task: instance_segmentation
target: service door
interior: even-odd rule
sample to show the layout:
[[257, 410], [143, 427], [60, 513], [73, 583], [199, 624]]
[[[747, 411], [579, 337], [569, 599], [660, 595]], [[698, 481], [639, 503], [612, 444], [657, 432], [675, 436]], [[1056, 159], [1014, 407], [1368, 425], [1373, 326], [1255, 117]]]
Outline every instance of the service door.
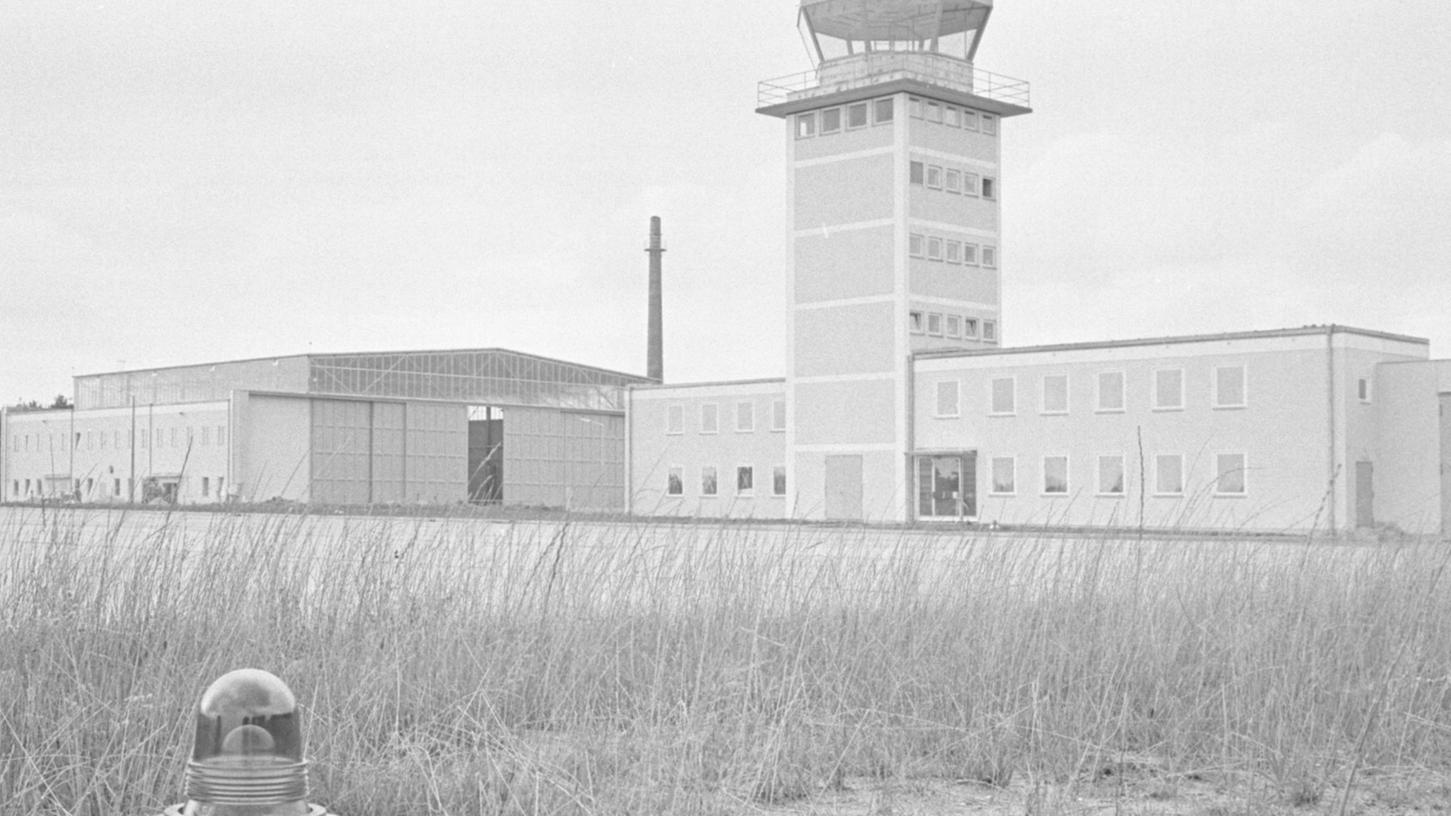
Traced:
[[862, 516], [863, 468], [863, 457], [859, 455], [828, 455], [825, 459], [825, 516], [829, 519], [860, 520]]
[[1373, 504], [1374, 500], [1373, 483], [1373, 463], [1366, 461], [1356, 462], [1355, 476], [1356, 474], [1355, 490], [1356, 526], [1362, 528], [1369, 528], [1374, 526]]

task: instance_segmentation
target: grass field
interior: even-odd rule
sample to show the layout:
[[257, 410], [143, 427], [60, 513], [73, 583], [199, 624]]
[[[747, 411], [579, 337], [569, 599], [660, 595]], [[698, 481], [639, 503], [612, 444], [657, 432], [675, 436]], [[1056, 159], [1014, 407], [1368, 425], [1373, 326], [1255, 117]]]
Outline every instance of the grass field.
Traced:
[[0, 814], [145, 814], [179, 799], [197, 695], [228, 669], [256, 665], [287, 680], [304, 708], [315, 801], [340, 814], [929, 813], [1261, 813], [1298, 810], [1394, 813], [1451, 807], [1451, 606], [1444, 545], [1333, 546], [1277, 542], [1082, 540], [796, 527], [481, 522], [28, 510], [0, 509]]

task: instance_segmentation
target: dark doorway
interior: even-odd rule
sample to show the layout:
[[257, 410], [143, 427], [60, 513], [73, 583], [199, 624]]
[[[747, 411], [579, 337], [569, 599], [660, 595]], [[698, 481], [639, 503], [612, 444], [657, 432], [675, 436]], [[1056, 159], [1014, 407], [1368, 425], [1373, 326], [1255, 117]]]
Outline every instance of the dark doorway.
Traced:
[[957, 454], [941, 455], [922, 455], [917, 458], [917, 489], [918, 501], [917, 514], [919, 518], [968, 519], [977, 517], [976, 451]]
[[468, 482], [469, 500], [474, 503], [497, 503], [503, 500], [503, 422], [501, 410], [493, 408], [471, 408], [468, 424]]

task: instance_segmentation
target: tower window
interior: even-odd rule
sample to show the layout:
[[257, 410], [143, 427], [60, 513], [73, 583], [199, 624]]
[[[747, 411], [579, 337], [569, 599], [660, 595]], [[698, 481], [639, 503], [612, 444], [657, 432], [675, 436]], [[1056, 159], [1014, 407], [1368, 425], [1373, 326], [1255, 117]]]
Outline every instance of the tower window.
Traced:
[[945, 262], [955, 264], [960, 263], [962, 243], [954, 240], [947, 240], [945, 246]]
[[949, 338], [956, 339], [961, 337], [962, 318], [957, 315], [946, 315], [944, 321], [944, 326], [945, 336]]
[[797, 114], [796, 119], [796, 138], [800, 139], [812, 137], [816, 134], [816, 116], [815, 112]]
[[962, 173], [958, 170], [949, 168], [945, 170], [944, 179], [944, 188], [947, 192], [957, 194], [961, 193], [962, 181]]
[[847, 111], [847, 128], [852, 129], [868, 126], [868, 108], [867, 103], [863, 102], [848, 106]]
[[942, 252], [942, 239], [935, 236], [929, 236], [927, 239], [927, 259], [935, 261], [941, 261], [943, 257]]
[[978, 265], [978, 245], [966, 242], [963, 245], [963, 264], [974, 266]]
[[992, 342], [996, 342], [997, 338], [997, 326], [994, 320], [984, 320], [982, 326], [982, 337], [984, 341]]
[[996, 249], [995, 247], [985, 245], [981, 249], [981, 265], [988, 268], [996, 268], [997, 264]]
[[820, 130], [822, 134], [836, 133], [841, 130], [841, 108], [830, 108], [820, 111]]
[[926, 186], [931, 189], [942, 189], [943, 182], [942, 178], [943, 174], [943, 168], [935, 165], [930, 165], [927, 167], [926, 180]]
[[909, 311], [909, 327], [912, 334], [922, 334], [924, 330], [923, 319], [923, 313], [920, 311]]
[[967, 339], [976, 339], [978, 331], [978, 321], [973, 318], [964, 318], [963, 336]]
[[909, 255], [912, 257], [924, 257], [924, 245], [925, 239], [922, 234], [912, 233], [909, 237]]
[[995, 178], [989, 177], [983, 177], [981, 181], [981, 194], [983, 198], [996, 200], [996, 182]]
[[962, 126], [965, 130], [974, 131], [979, 130], [978, 119], [978, 115], [976, 111], [969, 109], [964, 109], [963, 114]]
[[911, 161], [909, 167], [909, 177], [910, 183], [919, 185], [924, 183], [925, 179], [925, 167], [923, 163], [919, 161]]
[[912, 118], [923, 119], [923, 100], [916, 97], [909, 97], [909, 111]]
[[971, 196], [975, 196], [979, 195], [979, 176], [974, 173], [964, 173], [963, 184], [963, 194]]
[[942, 315], [938, 313], [928, 313], [927, 318], [927, 334], [934, 336], [942, 336], [943, 332], [942, 323]]
[[956, 128], [961, 127], [961, 109], [955, 106], [949, 105], [945, 108], [944, 124]]
[[878, 99], [873, 102], [874, 117], [877, 124], [887, 123], [893, 121], [894, 115], [894, 100], [890, 97]]
[[929, 100], [927, 103], [927, 108], [926, 112], [928, 121], [936, 123], [942, 123], [943, 119], [943, 112], [942, 105], [938, 102]]
[[984, 112], [981, 116], [981, 131], [987, 135], [997, 135], [997, 116]]

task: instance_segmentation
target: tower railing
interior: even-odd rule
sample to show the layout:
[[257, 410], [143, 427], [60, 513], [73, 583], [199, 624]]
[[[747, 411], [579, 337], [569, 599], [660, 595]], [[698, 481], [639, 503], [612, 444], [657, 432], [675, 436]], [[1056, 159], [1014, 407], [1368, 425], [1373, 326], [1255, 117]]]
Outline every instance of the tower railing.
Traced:
[[986, 99], [1029, 108], [1029, 82], [983, 70], [963, 60], [932, 53], [875, 52], [828, 61], [812, 70], [758, 82], [758, 108], [900, 80], [913, 80], [967, 92]]

